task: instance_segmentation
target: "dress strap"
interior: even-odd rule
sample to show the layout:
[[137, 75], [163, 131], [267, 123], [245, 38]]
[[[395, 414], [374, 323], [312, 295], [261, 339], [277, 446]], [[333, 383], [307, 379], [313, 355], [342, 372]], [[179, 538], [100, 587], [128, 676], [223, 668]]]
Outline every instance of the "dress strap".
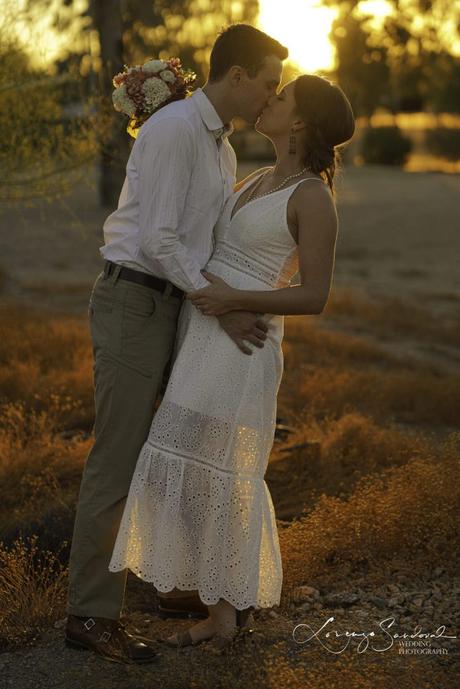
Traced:
[[240, 188], [237, 193], [239, 193], [243, 191], [243, 190], [247, 190], [251, 184], [256, 182], [257, 181], [264, 175], [267, 170], [267, 168], [263, 168], [261, 172], [258, 174], [254, 175], [248, 179], [246, 183]]
[[323, 179], [322, 178], [314, 177], [310, 177], [302, 179], [286, 188], [287, 189], [292, 189], [292, 190], [302, 183], [306, 181], [313, 180], [319, 181], [323, 183], [324, 184], [325, 183]]
[[293, 184], [285, 188], [284, 191], [288, 191], [289, 193], [284, 196], [285, 202], [286, 200], [286, 204], [288, 203], [290, 198], [297, 187], [304, 182], [312, 180], [315, 180], [323, 183], [324, 185], [324, 180], [320, 178], [314, 177], [309, 177], [300, 180]]

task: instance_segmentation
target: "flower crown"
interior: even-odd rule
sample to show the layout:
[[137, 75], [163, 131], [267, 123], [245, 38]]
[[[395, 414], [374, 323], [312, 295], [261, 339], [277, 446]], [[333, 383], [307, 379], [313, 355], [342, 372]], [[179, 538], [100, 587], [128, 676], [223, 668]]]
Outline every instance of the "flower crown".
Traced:
[[167, 60], [160, 60], [150, 59], [143, 64], [132, 67], [124, 66], [124, 70], [113, 77], [113, 84], [115, 88], [112, 95], [112, 99], [115, 110], [130, 116], [127, 131], [135, 139], [141, 125], [155, 112], [162, 106], [172, 101], [182, 99], [189, 95], [188, 88], [196, 81], [196, 74], [192, 71], [183, 69], [179, 58], [171, 58]]

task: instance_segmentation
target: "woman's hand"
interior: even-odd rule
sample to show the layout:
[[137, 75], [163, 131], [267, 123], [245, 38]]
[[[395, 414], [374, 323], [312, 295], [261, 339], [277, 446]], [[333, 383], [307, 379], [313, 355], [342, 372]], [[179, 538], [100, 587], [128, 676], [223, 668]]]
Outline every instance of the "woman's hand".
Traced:
[[212, 273], [202, 270], [202, 274], [212, 285], [186, 294], [186, 299], [191, 300], [194, 305], [205, 315], [216, 316], [222, 315], [237, 308], [234, 302], [237, 290], [231, 287], [222, 279]]

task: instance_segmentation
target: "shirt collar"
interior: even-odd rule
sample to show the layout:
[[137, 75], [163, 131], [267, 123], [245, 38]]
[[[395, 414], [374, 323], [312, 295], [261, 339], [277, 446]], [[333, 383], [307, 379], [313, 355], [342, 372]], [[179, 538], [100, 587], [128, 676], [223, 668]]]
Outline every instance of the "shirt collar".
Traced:
[[233, 131], [233, 127], [232, 123], [224, 125], [213, 105], [201, 88], [197, 88], [193, 93], [191, 97], [193, 98], [203, 121], [208, 130], [212, 133], [216, 140], [229, 136]]

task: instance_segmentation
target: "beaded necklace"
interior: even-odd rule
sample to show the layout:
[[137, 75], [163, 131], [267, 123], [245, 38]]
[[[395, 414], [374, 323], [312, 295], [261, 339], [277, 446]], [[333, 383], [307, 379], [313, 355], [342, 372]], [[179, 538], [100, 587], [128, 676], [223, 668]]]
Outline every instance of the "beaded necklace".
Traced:
[[251, 191], [246, 200], [246, 204], [256, 198], [261, 198], [265, 196], [275, 192], [279, 190], [290, 180], [299, 177], [309, 170], [306, 167], [299, 172], [288, 176], [276, 187], [262, 194], [255, 196], [256, 191], [265, 177], [268, 173], [268, 171], [263, 174], [258, 181]]

